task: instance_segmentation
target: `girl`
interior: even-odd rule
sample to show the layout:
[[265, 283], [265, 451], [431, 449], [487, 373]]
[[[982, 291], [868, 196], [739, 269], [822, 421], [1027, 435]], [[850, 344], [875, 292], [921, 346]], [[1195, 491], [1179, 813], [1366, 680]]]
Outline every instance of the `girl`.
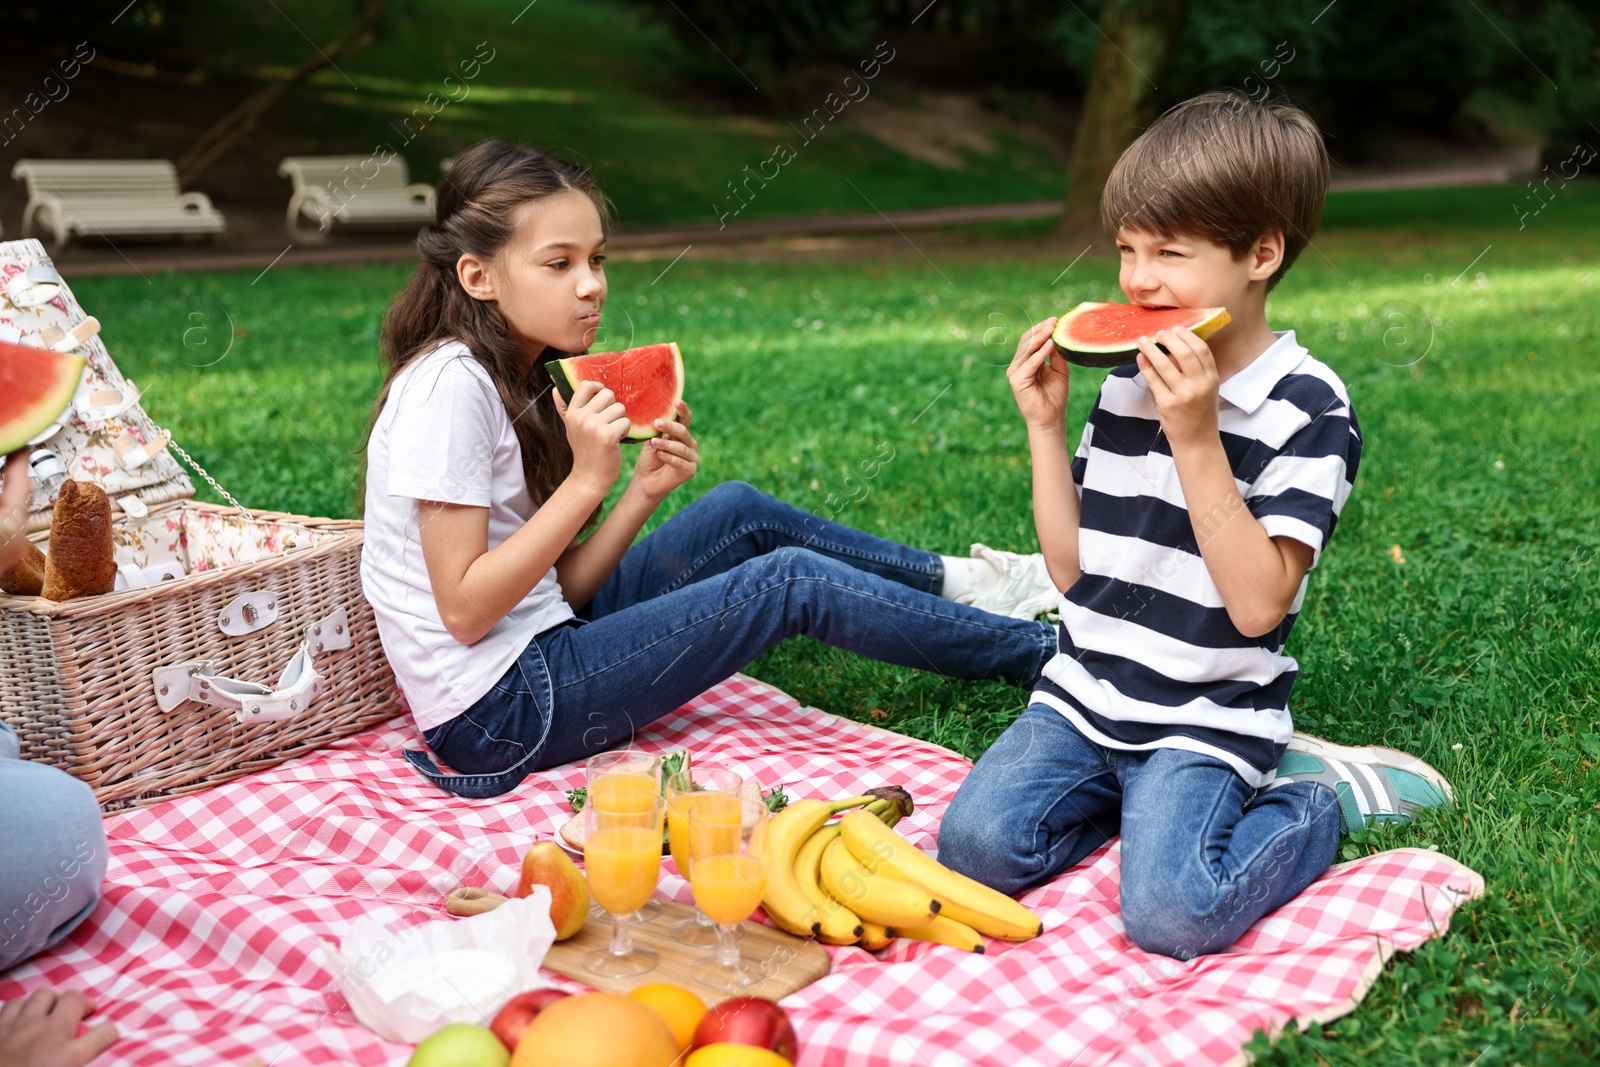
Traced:
[[445, 774], [422, 752], [405, 753], [423, 774], [444, 788], [469, 798], [503, 795], [532, 772], [614, 747], [784, 640], [799, 634], [888, 662], [968, 678], [999, 678], [1031, 686], [1057, 647], [1052, 626], [959, 604], [982, 597], [1003, 611], [1055, 593], [1036, 557], [945, 558], [819, 519], [741, 483], [720, 484], [633, 546], [635, 535], [668, 493], [694, 476], [699, 456], [688, 405], [638, 450], [625, 492], [601, 522], [600, 505], [621, 474], [628, 421], [612, 393], [586, 382], [563, 404], [540, 363], [589, 348], [608, 292], [603, 268], [607, 204], [587, 170], [528, 147], [486, 140], [459, 156], [437, 191], [437, 221], [418, 235], [422, 264], [385, 318], [381, 343], [389, 368], [368, 432], [363, 584], [402, 693], [429, 747], [459, 773]]

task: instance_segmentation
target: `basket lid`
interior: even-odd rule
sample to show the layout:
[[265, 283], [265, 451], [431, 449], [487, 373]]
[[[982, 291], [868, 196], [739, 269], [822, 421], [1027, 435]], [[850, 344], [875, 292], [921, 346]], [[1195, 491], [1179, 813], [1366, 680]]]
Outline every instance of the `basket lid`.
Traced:
[[[117, 368], [98, 334], [69, 349], [84, 357], [87, 364], [73, 401], [57, 422], [59, 428], [34, 444], [33, 497], [28, 529], [48, 528], [57, 489], [63, 477], [96, 483], [125, 511], [195, 495], [192, 481], [168, 449], [169, 437], [145, 414], [137, 389]], [[47, 347], [73, 344], [69, 335], [89, 319], [39, 241], [32, 239], [0, 242], [0, 336], [28, 345]]]

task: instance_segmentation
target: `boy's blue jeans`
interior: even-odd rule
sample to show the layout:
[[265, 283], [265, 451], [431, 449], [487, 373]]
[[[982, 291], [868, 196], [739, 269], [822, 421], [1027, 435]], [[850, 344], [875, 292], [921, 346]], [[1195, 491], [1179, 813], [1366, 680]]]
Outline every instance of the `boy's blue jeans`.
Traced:
[[1177, 749], [1132, 752], [1106, 748], [1088, 740], [1056, 709], [1033, 703], [982, 756], [948, 808], [938, 834], [939, 860], [953, 869], [1011, 895], [1038, 884], [1073, 866], [1121, 831], [1121, 913], [1129, 938], [1148, 951], [1184, 960], [1226, 949], [1260, 918], [1290, 900], [1326, 870], [1336, 854], [1340, 823], [1336, 794], [1320, 783], [1296, 782], [1259, 793], [1217, 758]]
[[638, 731], [735, 673], [784, 639], [802, 634], [873, 659], [965, 678], [998, 678], [1031, 687], [1058, 646], [1054, 628], [1045, 623], [1008, 618], [942, 599], [943, 567], [938, 554], [905, 546], [809, 514], [737, 481], [716, 486], [628, 550], [610, 578], [575, 620], [536, 636], [494, 688], [468, 710], [423, 734], [429, 746], [460, 774], [445, 774], [422, 752], [406, 752], [407, 758], [439, 786], [469, 798], [497, 796], [515, 788], [529, 773], [627, 744]]

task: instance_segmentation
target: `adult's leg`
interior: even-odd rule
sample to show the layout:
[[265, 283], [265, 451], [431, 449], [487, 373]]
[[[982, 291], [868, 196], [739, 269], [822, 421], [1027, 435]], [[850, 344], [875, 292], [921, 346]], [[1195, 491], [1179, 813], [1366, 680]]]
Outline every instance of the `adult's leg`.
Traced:
[[597, 619], [730, 570], [745, 562], [782, 547], [801, 547], [903, 585], [937, 595], [943, 586], [943, 567], [938, 554], [902, 545], [805, 512], [744, 482], [719, 483], [629, 549], [613, 573], [580, 614], [584, 619]]
[[1122, 914], [1129, 938], [1146, 950], [1184, 960], [1228, 948], [1259, 919], [1293, 898], [1327, 869], [1335, 854], [1339, 831], [1338, 801], [1333, 791], [1315, 782], [1296, 782], [1259, 793], [1219, 759], [1182, 750], [1162, 749], [1149, 753], [1122, 754]]
[[[539, 754], [528, 770], [562, 764], [625, 743], [634, 733], [728, 677], [786, 638], [803, 635], [879, 660], [965, 678], [999, 678], [1031, 686], [1057, 646], [1053, 629], [1043, 623], [1011, 619], [950, 602], [808, 549], [781, 546], [731, 569], [578, 626], [560, 627], [534, 639], [518, 676], [549, 677], [549, 708], [540, 707], [539, 683], [498, 690], [429, 737], [429, 744], [452, 765], [469, 773], [488, 773], [509, 767], [507, 741]], [[479, 738], [497, 746], [492, 768], [473, 754]]]
[[0, 759], [0, 808], [7, 820], [4, 863], [0, 863], [0, 972], [63, 940], [92, 911], [99, 898], [107, 864], [107, 847], [100, 809], [89, 786], [56, 768], [17, 759]]
[[1117, 832], [1122, 791], [1107, 752], [1086, 738], [1058, 712], [1041, 704], [1031, 704], [984, 753], [958, 789], [941, 822], [938, 839], [940, 861], [948, 867], [1003, 892], [1012, 895], [1046, 881], [1078, 863]]

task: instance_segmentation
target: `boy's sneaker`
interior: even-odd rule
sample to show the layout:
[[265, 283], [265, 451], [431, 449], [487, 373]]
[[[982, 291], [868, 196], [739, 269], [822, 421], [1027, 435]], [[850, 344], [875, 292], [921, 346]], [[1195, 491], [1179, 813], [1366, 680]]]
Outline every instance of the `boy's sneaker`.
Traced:
[[1058, 606], [1060, 595], [1049, 575], [1041, 553], [1022, 554], [992, 549], [980, 543], [972, 545], [971, 556], [992, 566], [998, 574], [998, 581], [982, 593], [955, 597], [956, 602], [1017, 619], [1035, 619]]
[[1292, 781], [1317, 781], [1333, 789], [1340, 803], [1342, 833], [1379, 823], [1410, 821], [1420, 809], [1446, 805], [1454, 801], [1453, 789], [1446, 778], [1423, 760], [1398, 750], [1377, 746], [1356, 747], [1339, 745], [1302, 733], [1295, 733], [1278, 765], [1276, 778], [1266, 788], [1274, 788]]

